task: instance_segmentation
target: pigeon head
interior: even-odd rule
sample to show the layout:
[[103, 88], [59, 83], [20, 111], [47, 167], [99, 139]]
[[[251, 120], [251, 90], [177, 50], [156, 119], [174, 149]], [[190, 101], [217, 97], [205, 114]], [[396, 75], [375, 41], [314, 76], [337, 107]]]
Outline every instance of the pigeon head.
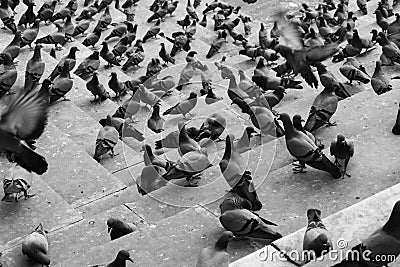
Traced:
[[116, 78], [117, 77], [117, 73], [115, 72], [111, 72], [110, 77]]
[[125, 250], [122, 250], [118, 252], [117, 256], [117, 260], [124, 261], [129, 261], [133, 262], [134, 261], [130, 258], [130, 254], [129, 252]]
[[339, 134], [338, 136], [337, 134], [337, 142], [340, 143], [344, 143], [345, 141], [345, 137], [344, 136]]
[[245, 129], [247, 135], [249, 139], [253, 136], [251, 135], [257, 133], [253, 127], [249, 126]]
[[304, 122], [304, 121], [301, 116], [302, 115], [297, 115], [299, 114], [293, 116], [293, 125], [297, 130], [302, 131], [303, 129], [302, 122]]
[[193, 99], [197, 98], [197, 94], [195, 92], [191, 92], [188, 99]]
[[307, 212], [308, 224], [310, 224], [312, 222], [317, 222], [321, 221], [320, 217], [321, 215], [321, 211], [317, 209], [308, 209]]
[[7, 65], [8, 64], [12, 63], [13, 60], [11, 54], [7, 52], [5, 53], [1, 53], [0, 56], [0, 63]]
[[229, 241], [233, 238], [233, 233], [230, 231], [224, 231], [221, 236], [218, 240], [215, 245], [215, 249], [218, 250], [224, 250], [226, 251]]

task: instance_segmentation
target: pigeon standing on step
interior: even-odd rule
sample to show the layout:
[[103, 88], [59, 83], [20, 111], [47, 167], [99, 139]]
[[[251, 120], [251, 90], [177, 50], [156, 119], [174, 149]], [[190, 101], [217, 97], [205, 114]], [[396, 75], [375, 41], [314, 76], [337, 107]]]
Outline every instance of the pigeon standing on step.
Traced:
[[99, 54], [108, 64], [104, 67], [109, 68], [113, 67], [113, 65], [117, 66], [121, 66], [121, 65], [118, 61], [115, 55], [109, 50], [107, 42], [103, 42], [102, 44], [102, 48]]
[[12, 13], [12, 11], [9, 7], [8, 0], [1, 0], [0, 7], [0, 18], [2, 21], [5, 27], [11, 30], [14, 35], [17, 30], [17, 28], [15, 24], [14, 17]]
[[389, 77], [383, 72], [381, 65], [382, 65], [380, 60], [377, 60], [375, 70], [371, 78], [371, 85], [374, 91], [379, 95], [380, 95], [387, 92], [392, 90], [392, 85], [391, 85]]
[[335, 93], [333, 87], [325, 87], [323, 91], [319, 94], [318, 94], [313, 103], [310, 110], [309, 115], [305, 124], [304, 129], [310, 132], [313, 132], [321, 127], [326, 124], [328, 126], [336, 126], [336, 123], [330, 122], [330, 118], [333, 116], [337, 109], [338, 105], [338, 99]]
[[169, 63], [175, 64], [175, 59], [167, 52], [165, 48], [165, 44], [163, 43], [160, 44], [161, 48], [159, 52], [160, 59], [161, 58], [164, 62], [165, 64], [163, 65], [168, 66], [168, 62]]
[[84, 20], [79, 21], [78, 25], [76, 25], [71, 36], [75, 38], [80, 35], [84, 36], [86, 35], [86, 31], [90, 26], [90, 22], [92, 21], [88, 20], [84, 19]]
[[21, 35], [21, 31], [16, 31], [14, 37], [10, 43], [3, 49], [2, 53], [8, 53], [11, 55], [12, 59], [13, 60], [17, 58], [19, 56], [20, 52], [20, 45]]
[[18, 23], [18, 26], [25, 26], [23, 27], [27, 28], [27, 26], [33, 24], [36, 18], [36, 14], [35, 16], [34, 11], [33, 9], [35, 5], [36, 6], [34, 2], [30, 2], [32, 3], [29, 3], [28, 7], [24, 14], [21, 17]]
[[98, 134], [96, 141], [96, 145], [95, 152], [93, 157], [95, 160], [100, 161], [100, 157], [109, 152], [111, 157], [117, 156], [114, 152], [114, 148], [118, 142], [120, 136], [117, 130], [112, 126], [106, 124], [103, 128], [101, 128]]
[[57, 0], [53, 0], [50, 5], [46, 3], [43, 4], [40, 8], [37, 14], [37, 18], [41, 19], [39, 20], [45, 22], [46, 25], [49, 25], [46, 23], [49, 23], [54, 13], [55, 7], [58, 1]]
[[[28, 182], [29, 176], [30, 174], [22, 168], [18, 166], [14, 166], [5, 171], [3, 185], [4, 196], [0, 201], [11, 202], [18, 202], [21, 197], [25, 197], [25, 200], [29, 198], [35, 196], [28, 194], [28, 191], [31, 186]], [[23, 193], [23, 195], [20, 194]]]
[[69, 59], [66, 59], [62, 70], [59, 76], [54, 80], [53, 85], [50, 90], [50, 104], [54, 103], [56, 101], [62, 97], [65, 101], [66, 99], [66, 94], [72, 89], [73, 85], [73, 80], [71, 79], [69, 71], [70, 65]]
[[47, 238], [46, 232], [43, 228], [41, 222], [38, 227], [30, 234], [25, 238], [22, 244], [22, 253], [28, 257], [32, 262], [46, 266], [50, 266], [50, 260], [47, 254], [48, 254], [49, 246]]
[[316, 145], [321, 149], [325, 148], [323, 144], [320, 144], [320, 140], [315, 137], [312, 133], [304, 129], [302, 122], [304, 122], [304, 121], [301, 116], [302, 115], [295, 114], [292, 119], [294, 128], [299, 131], [302, 132], [308, 136]]
[[316, 259], [325, 254], [329, 252], [332, 248], [332, 243], [330, 239], [330, 235], [326, 228], [326, 226], [322, 223], [321, 218], [321, 211], [317, 209], [308, 209], [307, 214], [308, 222], [306, 231], [304, 236], [303, 243], [303, 251], [314, 252], [305, 254], [315, 256], [315, 258], [311, 258], [305, 259], [308, 261]]
[[147, 125], [149, 129], [156, 133], [159, 133], [163, 131], [165, 129], [163, 129], [165, 122], [165, 121], [160, 115], [160, 105], [161, 104], [157, 103], [153, 106], [153, 110], [151, 115], [147, 122]]
[[352, 141], [348, 140], [342, 135], [338, 134], [340, 135], [337, 135], [337, 139], [332, 141], [330, 147], [330, 154], [335, 157], [335, 165], [339, 167], [341, 170], [343, 179], [346, 174], [346, 176], [351, 177], [346, 171], [350, 158], [354, 156], [354, 145]]
[[11, 56], [9, 53], [0, 53], [0, 65], [2, 69], [0, 73], [0, 99], [5, 95], [9, 93], [11, 93], [11, 89], [17, 79], [18, 73], [15, 66]]
[[28, 29], [25, 30], [21, 35], [20, 42], [20, 46], [21, 48], [27, 45], [28, 45], [30, 49], [33, 49], [31, 45], [33, 42], [37, 37], [39, 32], [39, 28], [40, 20], [38, 19], [37, 18], [34, 22], [32, 27]]
[[76, 75], [85, 80], [89, 78], [93, 75], [93, 73], [99, 69], [100, 64], [99, 53], [98, 51], [94, 51], [91, 55], [86, 58], [79, 64], [77, 68], [74, 72]]
[[[370, 82], [369, 76], [366, 72], [365, 68], [358, 62], [358, 60], [352, 57], [348, 57], [345, 62], [339, 69], [340, 73], [344, 76], [349, 80], [349, 84], [351, 85], [353, 81], [358, 81], [363, 83], [366, 84]], [[399, 55], [400, 57], [400, 52]]]
[[268, 225], [272, 225], [276, 226], [276, 224], [265, 219], [246, 209], [237, 209], [235, 210], [230, 210], [221, 215], [219, 219], [222, 225], [226, 230], [230, 231], [237, 237], [248, 237], [253, 238], [266, 239], [274, 241], [282, 237], [280, 233], [272, 230]]
[[131, 22], [125, 21], [125, 22], [118, 24], [113, 28], [111, 32], [104, 40], [106, 41], [112, 38], [117, 37], [121, 37], [132, 29], [133, 29], [133, 26]]
[[103, 85], [99, 80], [98, 77], [98, 73], [95, 71], [93, 74], [92, 78], [86, 84], [86, 88], [93, 94], [94, 98], [95, 99], [90, 101], [93, 103], [94, 102], [102, 102], [110, 98], [110, 96]]
[[164, 1], [164, 2], [161, 7], [156, 10], [153, 14], [153, 15], [148, 18], [147, 21], [149, 23], [156, 19], [159, 19], [163, 21], [165, 20], [164, 18], [168, 13], [168, 1]]
[[246, 164], [243, 157], [236, 151], [236, 147], [233, 144], [234, 138], [235, 138], [233, 134], [229, 134], [226, 138], [225, 143], [225, 150], [222, 158], [219, 164], [220, 169], [222, 174], [227, 182], [231, 188], [234, 188], [246, 170]]
[[112, 72], [110, 76], [111, 77], [108, 83], [109, 88], [114, 91], [116, 99], [121, 97], [121, 96], [126, 94], [127, 92], [126, 88], [124, 83], [119, 81], [118, 78], [117, 74], [116, 72]]
[[92, 46], [93, 49], [95, 49], [95, 46], [99, 40], [101, 36], [102, 30], [100, 29], [96, 29], [86, 37], [82, 43], [83, 45], [87, 47]]
[[334, 266], [357, 266], [355, 267], [364, 266], [390, 266], [392, 262], [394, 262], [400, 253], [400, 231], [399, 227], [400, 223], [400, 201], [397, 201], [395, 204], [388, 220], [384, 225], [376, 230], [368, 237], [362, 241], [362, 243], [351, 249], [358, 254], [352, 253], [348, 255], [369, 255], [365, 257], [353, 257], [353, 259], [347, 259]]
[[331, 162], [315, 144], [307, 135], [299, 131], [294, 128], [291, 120], [288, 114], [282, 112], [278, 119], [282, 121], [284, 126], [285, 132], [285, 139], [287, 148], [290, 154], [294, 157], [300, 162], [301, 166], [294, 169], [295, 173], [304, 172], [305, 164], [317, 169], [330, 173], [334, 178], [340, 178], [342, 174], [339, 168]]
[[190, 0], [187, 1], [186, 11], [189, 16], [193, 19], [197, 21], [199, 21], [199, 19], [195, 10], [191, 4]]
[[125, 222], [117, 218], [112, 217], [107, 220], [108, 231], [112, 240], [114, 240], [131, 233], [137, 230], [137, 228], [135, 224]]
[[63, 31], [63, 27], [59, 24], [58, 23], [54, 23], [54, 24], [57, 28], [57, 31], [50, 34], [46, 36], [36, 40], [35, 44], [54, 44], [57, 51], [63, 49], [60, 47], [59, 49], [58, 45], [62, 46], [64, 45], [66, 40], [65, 35]]
[[31, 59], [29, 59], [26, 66], [25, 77], [25, 81], [24, 90], [33, 90], [37, 85], [44, 72], [45, 68], [45, 63], [46, 62], [42, 61], [41, 54], [41, 50], [42, 46], [40, 45], [36, 45], [34, 53]]
[[108, 267], [126, 267], [126, 261], [128, 261], [132, 262], [134, 261], [130, 258], [130, 254], [128, 251], [124, 250], [120, 250], [117, 255], [115, 259], [115, 260], [105, 266]]
[[229, 241], [233, 238], [233, 233], [229, 231], [224, 231], [216, 243], [212, 245], [202, 249], [196, 264], [196, 267], [207, 267], [212, 266], [229, 267], [229, 254], [227, 253], [227, 249]]
[[181, 114], [185, 117], [183, 118], [187, 118], [186, 115], [188, 114], [193, 116], [195, 115], [190, 113], [195, 107], [197, 103], [197, 94], [193, 92], [192, 91], [187, 99], [180, 102], [168, 109], [162, 114], [165, 115], [177, 115]]
[[76, 46], [72, 46], [74, 47], [71, 47], [69, 52], [66, 57], [61, 58], [57, 65], [52, 72], [48, 78], [52, 81], [61, 73], [63, 69], [64, 63], [68, 60], [69, 67], [69, 71], [72, 71], [76, 64], [76, 52], [79, 51], [80, 51]]
[[[157, 104], [160, 103], [160, 96], [159, 96], [151, 91], [149, 89], [145, 88], [143, 84], [140, 84], [138, 90], [137, 94], [138, 93], [140, 97], [140, 100], [147, 105], [151, 105], [149, 106], [152, 107]], [[162, 93], [163, 95], [163, 92]]]
[[111, 24], [112, 20], [112, 18], [109, 10], [109, 6], [107, 6], [104, 12], [98, 21], [97, 25], [95, 26], [94, 31], [101, 30], [101, 31], [106, 30], [109, 25]]
[[343, 99], [344, 99], [351, 96], [351, 94], [347, 91], [345, 87], [334, 75], [331, 71], [328, 71], [327, 67], [323, 64], [318, 62], [318, 63], [314, 65], [317, 67], [318, 75], [319, 75], [321, 84], [326, 88], [326, 87], [330, 88], [330, 87], [334, 88], [334, 91], [337, 96]]
[[157, 38], [157, 34], [159, 33], [161, 29], [160, 25], [161, 21], [161, 19], [158, 19], [156, 23], [150, 27], [150, 28], [146, 33], [142, 39], [143, 44], [144, 43], [151, 38]]

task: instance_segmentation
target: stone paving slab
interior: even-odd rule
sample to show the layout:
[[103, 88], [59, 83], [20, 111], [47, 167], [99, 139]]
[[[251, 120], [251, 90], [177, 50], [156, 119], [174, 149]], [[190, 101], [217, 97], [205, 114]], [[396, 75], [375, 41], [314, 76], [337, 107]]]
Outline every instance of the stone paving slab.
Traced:
[[45, 156], [49, 164], [49, 169], [42, 177], [44, 181], [48, 183], [52, 188], [70, 204], [76, 207], [92, 201], [101, 197], [112, 193], [126, 187], [123, 184], [108, 172], [85, 152], [81, 150], [79, 146], [75, 144], [56, 127], [49, 124], [41, 137], [37, 142], [38, 152]]
[[175, 217], [165, 220], [159, 224], [153, 226], [146, 230], [131, 234], [123, 237], [116, 240], [91, 249], [84, 257], [71, 259], [57, 265], [58, 266], [85, 266], [88, 264], [101, 264], [106, 263], [113, 259], [120, 249], [124, 249], [130, 252], [131, 257], [134, 261], [134, 265], [143, 266], [175, 266], [179, 262], [179, 266], [192, 266], [197, 259], [198, 255], [202, 248], [215, 242], [223, 231], [216, 217], [203, 208], [198, 206], [192, 208], [181, 213]]
[[[35, 194], [35, 196], [28, 199], [21, 198], [18, 203], [4, 202], [0, 202], [0, 223], [2, 226], [0, 232], [0, 238], [2, 241], [0, 245], [0, 251], [16, 245], [21, 242], [21, 238], [28, 234], [36, 228], [39, 223], [42, 223], [47, 230], [56, 229], [78, 221], [82, 219], [81, 214], [75, 210], [38, 176], [34, 174], [27, 173], [27, 180], [31, 185], [30, 194]], [[14, 164], [7, 163], [7, 159], [1, 157], [1, 176], [3, 176], [5, 171]], [[3, 188], [1, 185], [0, 196], [4, 196]]]

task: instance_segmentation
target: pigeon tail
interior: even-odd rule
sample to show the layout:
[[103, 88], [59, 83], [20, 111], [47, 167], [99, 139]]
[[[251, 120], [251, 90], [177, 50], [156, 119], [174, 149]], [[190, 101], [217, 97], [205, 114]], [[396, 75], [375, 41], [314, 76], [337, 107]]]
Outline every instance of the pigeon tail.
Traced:
[[310, 162], [306, 162], [306, 164], [316, 169], [330, 173], [334, 178], [338, 178], [342, 177], [342, 174], [339, 168], [332, 163], [322, 152], [320, 156], [318, 159], [309, 161]]

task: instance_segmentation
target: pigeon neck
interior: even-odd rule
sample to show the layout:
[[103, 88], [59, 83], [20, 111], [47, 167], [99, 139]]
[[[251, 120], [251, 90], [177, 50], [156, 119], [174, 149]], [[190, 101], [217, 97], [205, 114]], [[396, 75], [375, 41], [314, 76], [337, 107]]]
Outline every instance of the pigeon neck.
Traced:
[[382, 73], [381, 65], [378, 63], [376, 63], [376, 67], [373, 75], [374, 76], [378, 75]]
[[229, 135], [226, 138], [225, 152], [224, 153], [223, 158], [226, 159], [230, 159], [232, 154], [232, 141]]
[[231, 75], [230, 78], [229, 88], [231, 89], [232, 88], [237, 88], [237, 83], [234, 75]]
[[30, 259], [34, 262], [40, 263], [41, 264], [47, 266], [50, 264], [50, 260], [48, 256], [41, 251], [40, 252], [37, 248], [36, 251], [30, 255]]
[[153, 108], [152, 116], [150, 117], [155, 118], [160, 118], [160, 113], [159, 115], [160, 109], [158, 105], [155, 105]]
[[38, 60], [41, 59], [41, 48], [39, 47], [35, 47], [33, 58], [34, 60]]
[[288, 138], [293, 137], [295, 134], [295, 130], [291, 121], [289, 120], [291, 119], [286, 119], [282, 121], [283, 123], [284, 128], [285, 132], [285, 136]]

